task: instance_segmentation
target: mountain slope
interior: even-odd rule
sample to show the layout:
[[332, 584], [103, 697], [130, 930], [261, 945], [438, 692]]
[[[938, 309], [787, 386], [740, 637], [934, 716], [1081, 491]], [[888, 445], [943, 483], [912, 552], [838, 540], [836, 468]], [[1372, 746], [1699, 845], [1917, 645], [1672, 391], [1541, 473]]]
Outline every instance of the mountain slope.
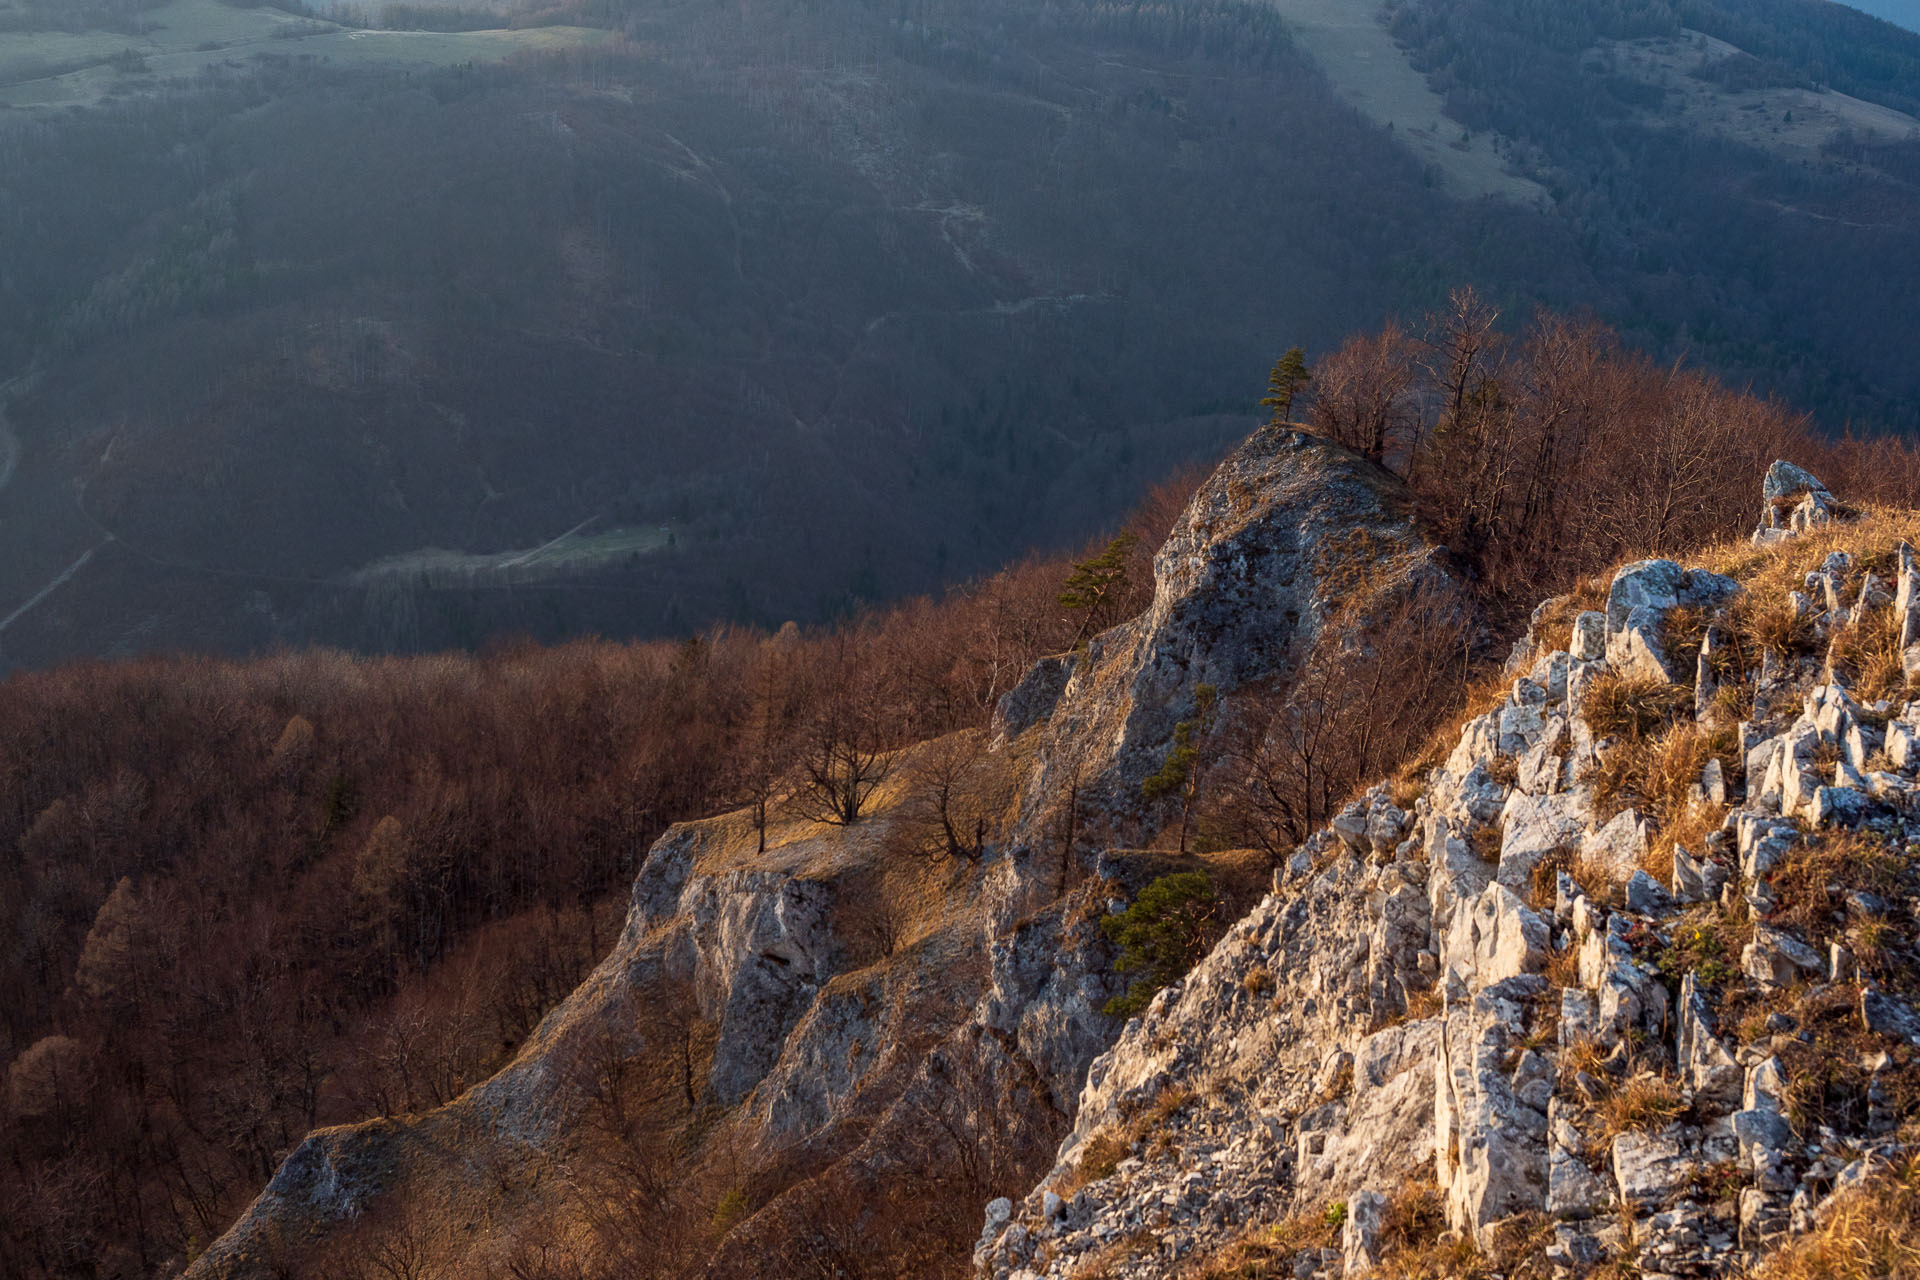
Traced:
[[[1467, 279], [1519, 316], [1537, 303], [1592, 309], [1663, 360], [1685, 358], [1788, 396], [1830, 428], [1911, 429], [1920, 392], [1903, 337], [1915, 327], [1913, 158], [1898, 129], [1916, 99], [1913, 50], [1899, 39], [1794, 4], [1657, 6], [1630, 22], [1597, 5], [1533, 9], [1489, 0], [1343, 4], [1026, 7], [926, 1], [897, 16], [864, 7], [567, 5], [548, 16], [595, 25], [593, 47], [474, 62], [438, 54], [433, 33], [347, 32], [351, 45], [422, 49], [408, 67], [300, 59], [296, 38], [206, 52], [194, 78], [105, 67], [114, 93], [89, 110], [5, 112], [0, 350], [18, 459], [0, 496], [0, 654], [15, 665], [183, 646], [245, 652], [312, 640], [381, 651], [481, 645], [490, 635], [678, 634], [721, 618], [779, 625], [964, 578], [1032, 547], [1075, 543], [1176, 460], [1215, 455], [1251, 424], [1245, 412], [1276, 352], [1299, 342], [1315, 355], [1395, 312], [1416, 323]], [[178, 0], [112, 21], [164, 24], [143, 37], [89, 27], [88, 49], [180, 45]], [[212, 5], [213, 18], [303, 30], [291, 16]], [[0, 31], [27, 46], [67, 32]], [[573, 533], [566, 556], [528, 554]]]
[[[350, 1258], [413, 1240], [441, 1263], [496, 1269], [536, 1246], [597, 1274], [795, 1275], [793, 1257], [854, 1269], [920, 1265], [922, 1274], [956, 1273], [980, 1203], [1032, 1176], [1067, 1125], [1088, 1064], [1119, 1028], [1100, 1008], [1117, 991], [1099, 918], [1105, 898], [1188, 859], [1125, 851], [1169, 816], [1141, 800], [1140, 777], [1158, 766], [1201, 683], [1227, 699], [1291, 673], [1344, 634], [1329, 620], [1452, 588], [1406, 515], [1396, 481], [1359, 457], [1293, 430], [1266, 429], [1240, 448], [1200, 490], [1156, 559], [1152, 609], [1095, 641], [1051, 695], [1009, 694], [992, 751], [975, 741], [961, 758], [996, 832], [977, 860], [929, 864], [910, 855], [927, 815], [912, 783], [965, 743], [932, 742], [903, 755], [869, 815], [846, 829], [792, 821], [770, 831], [762, 854], [744, 814], [675, 828], [647, 854], [622, 940], [589, 980], [545, 1020], [506, 1071], [428, 1115], [314, 1132], [284, 1164], [258, 1200], [189, 1274], [238, 1277]], [[1351, 571], [1355, 535], [1395, 550], [1357, 590]], [[1244, 858], [1212, 857], [1221, 885], [1253, 889]], [[476, 1236], [458, 1228], [475, 1214], [494, 1225]]]
[[[1824, 523], [1830, 494], [1784, 462], [1768, 474], [1764, 548], [1721, 547], [1705, 557], [1746, 582], [1656, 559], [1621, 568], [1602, 599], [1549, 601], [1508, 665], [1509, 696], [1466, 724], [1442, 766], [1349, 806], [1275, 875], [1274, 889], [1183, 982], [1165, 990], [1094, 1065], [1054, 1171], [1018, 1206], [990, 1205], [978, 1260], [995, 1276], [1213, 1276], [1470, 1275], [1475, 1246], [1508, 1275], [1584, 1274], [1610, 1264], [1637, 1275], [1748, 1275], [1824, 1223], [1862, 1232], [1851, 1198], [1878, 1178], [1910, 1178], [1913, 1103], [1920, 1085], [1913, 857], [1916, 717], [1900, 674], [1865, 658], [1920, 632], [1913, 512], [1879, 512], [1853, 524]], [[1920, 1221], [1883, 1218], [1877, 1258], [1911, 1257]]]
[[[313, 1133], [192, 1275], [254, 1275], [405, 1255], [417, 1265], [558, 1274], [963, 1274], [969, 1207], [1041, 1173], [1030, 1195], [990, 1200], [974, 1263], [993, 1276], [1521, 1274], [1617, 1265], [1645, 1275], [1743, 1275], [1859, 1219], [1851, 1196], [1900, 1171], [1920, 1081], [1920, 956], [1911, 912], [1920, 708], [1903, 706], [1902, 642], [1920, 634], [1920, 570], [1911, 511], [1852, 512], [1798, 467], [1775, 465], [1755, 537], [1702, 552], [1707, 569], [1647, 559], [1542, 606], [1499, 681], [1431, 759], [1349, 806], [1299, 848], [1210, 953], [1123, 1027], [1097, 1010], [1119, 988], [1100, 921], [1166, 872], [1206, 866], [1227, 885], [1248, 869], [1232, 856], [1127, 852], [1172, 815], [1143, 808], [1140, 787], [1204, 682], [1233, 702], [1333, 649], [1347, 535], [1396, 538], [1409, 558], [1376, 578], [1373, 610], [1447, 579], [1403, 519], [1384, 473], [1300, 433], [1267, 431], [1236, 453], [1199, 492], [1157, 560], [1154, 607], [1067, 662], [1043, 662], [963, 757], [1004, 824], [978, 863], [902, 859], [928, 814], [892, 783], [858, 826], [780, 825], [761, 854], [747, 814], [675, 828], [647, 856], [616, 951], [545, 1021], [509, 1069], [435, 1112]], [[900, 777], [926, 777], [957, 743], [944, 739], [907, 752]], [[1881, 1219], [1897, 1249], [1920, 1223]]]

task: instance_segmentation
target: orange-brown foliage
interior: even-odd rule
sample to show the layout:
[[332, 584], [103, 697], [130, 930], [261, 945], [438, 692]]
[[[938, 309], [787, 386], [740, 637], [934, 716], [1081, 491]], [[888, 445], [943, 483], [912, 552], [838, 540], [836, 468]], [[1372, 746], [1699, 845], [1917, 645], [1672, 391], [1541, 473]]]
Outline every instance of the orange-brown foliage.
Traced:
[[[807, 731], [854, 700], [861, 732], [882, 749], [984, 724], [996, 700], [1039, 656], [1064, 646], [1073, 629], [1055, 600], [1071, 557], [1033, 558], [939, 600], [915, 599], [820, 632], [722, 630], [685, 642], [504, 647], [482, 654], [376, 660], [317, 650], [244, 661], [181, 657], [83, 664], [17, 676], [0, 686], [0, 1068], [52, 1035], [90, 1063], [89, 1088], [62, 1095], [57, 1119], [44, 1107], [0, 1109], [0, 1195], [20, 1209], [0, 1215], [0, 1254], [31, 1274], [62, 1273], [124, 1258], [143, 1271], [219, 1234], [309, 1128], [440, 1104], [493, 1071], [614, 940], [626, 885], [652, 840], [671, 822], [790, 793]], [[1188, 477], [1156, 490], [1133, 520], [1143, 550], [1130, 565], [1124, 614], [1139, 611], [1151, 590], [1150, 560], [1192, 487]]]

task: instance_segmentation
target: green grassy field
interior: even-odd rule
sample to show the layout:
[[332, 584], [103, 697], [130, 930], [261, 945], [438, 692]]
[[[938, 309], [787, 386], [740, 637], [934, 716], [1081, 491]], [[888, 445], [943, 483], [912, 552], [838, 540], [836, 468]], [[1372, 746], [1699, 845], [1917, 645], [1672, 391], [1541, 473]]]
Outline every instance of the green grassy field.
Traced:
[[152, 28], [137, 36], [114, 31], [0, 33], [0, 103], [15, 109], [86, 105], [114, 95], [148, 91], [169, 81], [192, 77], [208, 66], [268, 54], [310, 56], [343, 65], [450, 65], [466, 62], [495, 62], [515, 52], [588, 46], [607, 38], [605, 31], [571, 26], [453, 33], [357, 30], [302, 18], [267, 7], [237, 9], [215, 0], [175, 0], [143, 15]]

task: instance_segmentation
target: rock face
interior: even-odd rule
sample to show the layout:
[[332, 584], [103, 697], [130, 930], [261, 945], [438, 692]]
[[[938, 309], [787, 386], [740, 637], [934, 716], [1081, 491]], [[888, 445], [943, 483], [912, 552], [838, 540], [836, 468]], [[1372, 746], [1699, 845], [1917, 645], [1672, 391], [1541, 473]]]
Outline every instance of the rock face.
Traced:
[[995, 742], [1002, 744], [1048, 718], [1056, 707], [1077, 665], [1077, 655], [1067, 654], [1044, 659], [1034, 665], [1018, 684], [1001, 697], [995, 709], [992, 733]]
[[1808, 530], [1834, 518], [1838, 505], [1832, 494], [1822, 482], [1810, 472], [1790, 462], [1781, 460], [1771, 464], [1763, 484], [1763, 510], [1752, 540], [1757, 544], [1764, 545]]
[[[873, 1098], [893, 1102], [909, 1091], [932, 1043], [964, 1026], [987, 969], [982, 940], [971, 921], [957, 920], [924, 934], [913, 946], [868, 962], [846, 910], [872, 871], [873, 843], [818, 829], [777, 831], [766, 854], [755, 854], [751, 826], [734, 816], [675, 827], [655, 845], [634, 886], [628, 920], [612, 952], [567, 1000], [545, 1018], [510, 1066], [446, 1106], [423, 1115], [317, 1131], [294, 1151], [248, 1211], [193, 1265], [190, 1275], [260, 1276], [355, 1226], [368, 1211], [425, 1186], [436, 1196], [467, 1181], [473, 1168], [512, 1169], [520, 1186], [561, 1180], [592, 1103], [592, 1079], [608, 1057], [654, 1060], [685, 1051], [692, 1076], [684, 1086], [710, 1108], [729, 1108], [726, 1133], [775, 1153], [834, 1141], [848, 1126], [869, 1118]], [[515, 1229], [471, 1238], [463, 1263], [473, 1274], [502, 1274]], [[495, 1188], [490, 1212], [502, 1223], [547, 1222], [554, 1202]], [[883, 809], [868, 835], [878, 837], [889, 817]], [[1055, 939], [1065, 953], [1074, 954], [1075, 938]], [[711, 1052], [696, 1049], [710, 1034]]]
[[1661, 634], [1661, 620], [1675, 607], [1712, 610], [1725, 603], [1739, 589], [1733, 580], [1701, 570], [1688, 570], [1670, 560], [1654, 559], [1637, 562], [1617, 571], [1609, 591], [1605, 616], [1607, 662], [1621, 673], [1666, 682], [1677, 682], [1694, 676], [1692, 669], [1682, 670], [1667, 656]]
[[1410, 521], [1402, 488], [1387, 472], [1307, 432], [1266, 428], [1255, 435], [1204, 483], [1155, 559], [1155, 596], [1147, 613], [1095, 639], [1053, 707], [1027, 791], [1022, 837], [1031, 842], [1065, 796], [1076, 793], [1103, 825], [1097, 838], [1124, 847], [1158, 825], [1138, 794], [1140, 781], [1161, 766], [1178, 722], [1193, 715], [1195, 690], [1204, 683], [1228, 695], [1246, 684], [1291, 673], [1303, 662], [1334, 609], [1355, 604], [1356, 589], [1382, 596], [1380, 603], [1423, 586], [1453, 591], [1439, 552], [1420, 537]]
[[[1856, 851], [1919, 842], [1920, 704], [1864, 703], [1847, 689], [1844, 658], [1772, 653], [1745, 668], [1716, 649], [1740, 586], [1664, 559], [1628, 565], [1614, 578], [1605, 609], [1578, 615], [1566, 651], [1517, 647], [1500, 704], [1471, 720], [1416, 795], [1379, 786], [1341, 811], [1273, 872], [1272, 888], [1197, 966], [1122, 1027], [1100, 1010], [1120, 986], [1098, 920], [1141, 884], [1140, 856], [1126, 851], [1161, 820], [1139, 793], [1205, 683], [1229, 699], [1308, 660], [1335, 606], [1387, 609], [1402, 592], [1449, 587], [1441, 557], [1408, 524], [1391, 480], [1363, 460], [1296, 432], [1262, 431], [1208, 480], [1157, 558], [1153, 607], [1071, 657], [1047, 661], [1001, 702], [991, 736], [1012, 774], [1005, 831], [907, 944], [874, 955], [848, 914], [877, 872], [891, 810], [844, 831], [796, 825], [757, 854], [738, 814], [675, 828], [649, 852], [619, 945], [501, 1073], [436, 1113], [312, 1134], [193, 1275], [266, 1276], [284, 1242], [321, 1242], [420, 1185], [514, 1162], [560, 1183], [585, 1106], [581, 1067], [697, 1024], [714, 1035], [696, 1087], [717, 1114], [715, 1149], [811, 1169], [711, 1245], [707, 1275], [789, 1275], [787, 1248], [850, 1204], [943, 1181], [962, 1163], [993, 1164], [972, 1262], [994, 1280], [1168, 1276], [1285, 1218], [1319, 1224], [1324, 1239], [1286, 1262], [1296, 1280], [1362, 1273], [1379, 1262], [1398, 1202], [1414, 1190], [1462, 1237], [1489, 1247], [1518, 1214], [1552, 1219], [1548, 1261], [1569, 1270], [1613, 1263], [1651, 1277], [1738, 1275], [1822, 1213], [1823, 1198], [1893, 1152], [1920, 1031], [1911, 993], [1864, 980], [1867, 950], [1800, 934], [1809, 918], [1856, 922], [1855, 942], [1913, 930], [1915, 894], [1817, 887], [1829, 900], [1806, 908], [1804, 859], [1843, 822]], [[1584, 714], [1595, 680], [1618, 677], [1696, 685], [1676, 713], [1712, 754], [1687, 802], [1694, 848], [1677, 848], [1655, 815], [1596, 799], [1596, 776], [1622, 745]], [[1920, 610], [1920, 578], [1903, 543], [1891, 596], [1837, 552], [1786, 603], [1827, 640]], [[1835, 1061], [1862, 1086], [1814, 1132], [1789, 1120], [1798, 1070], [1824, 1070], [1790, 1000], [1876, 1039]], [[499, 1273], [498, 1242], [555, 1203], [495, 1184], [463, 1266]], [[1760, 539], [1791, 552], [1802, 506], [1841, 510], [1812, 478], [1780, 463], [1767, 476], [1766, 502], [1792, 512]], [[1705, 627], [1701, 658], [1688, 663], [1667, 634], [1677, 609]]]
[[[1298, 431], [1261, 430], [1200, 489], [1155, 561], [1155, 599], [1145, 615], [1095, 638], [1083, 653], [1043, 661], [1000, 702], [989, 737], [1015, 777], [1011, 820], [980, 863], [940, 892], [951, 902], [907, 945], [875, 957], [857, 922], [861, 886], [877, 879], [893, 800], [851, 829], [792, 822], [758, 855], [741, 814], [674, 828], [648, 852], [617, 947], [500, 1074], [435, 1113], [310, 1135], [248, 1212], [195, 1264], [194, 1276], [266, 1275], [276, 1241], [325, 1242], [374, 1201], [407, 1201], [411, 1188], [459, 1179], [477, 1158], [561, 1183], [586, 1106], [582, 1071], [609, 1055], [661, 1052], [661, 1036], [711, 1034], [712, 1053], [685, 1087], [706, 1107], [727, 1109], [714, 1145], [825, 1171], [780, 1193], [714, 1247], [713, 1274], [781, 1277], [786, 1244], [836, 1205], [919, 1179], [947, 1184], [951, 1134], [968, 1134], [964, 1156], [1037, 1175], [1074, 1116], [1090, 1064], [1122, 1029], [1100, 1009], [1120, 988], [1098, 919], [1108, 894], [1139, 887], [1133, 861], [1106, 851], [1136, 844], [1166, 819], [1140, 801], [1140, 779], [1158, 768], [1201, 683], [1229, 699], [1249, 682], [1283, 680], [1310, 656], [1332, 609], [1385, 607], [1405, 591], [1454, 591], [1440, 555], [1413, 528], [1398, 481], [1362, 458]], [[1380, 958], [1357, 975], [1319, 965], [1325, 982], [1358, 992], [1333, 1019], [1363, 1016], [1375, 1001], [1402, 1002], [1429, 929], [1424, 879], [1394, 885], [1380, 918], [1359, 913], [1360, 955]], [[1430, 1125], [1432, 1031], [1396, 1031], [1365, 1058], [1364, 1113], [1417, 1129]], [[460, 1260], [477, 1272], [500, 1271], [507, 1224], [565, 1211], [564, 1195], [496, 1192], [487, 1213], [499, 1227]], [[1507, 910], [1489, 964], [1532, 963], [1542, 942]], [[1361, 844], [1387, 848], [1404, 840], [1409, 816], [1383, 805], [1361, 817]], [[1334, 1183], [1371, 1162], [1372, 1152], [1335, 1146], [1324, 1178]], [[1254, 1142], [1233, 1158], [1270, 1174], [1277, 1151]], [[1031, 1229], [988, 1215], [993, 1241]]]
[[[1789, 1072], [1776, 1053], [1805, 1048], [1778, 1014], [1758, 1040], [1736, 1044], [1722, 1007], [1793, 991], [1882, 1038], [1869, 1097], [1901, 1046], [1920, 1043], [1920, 1015], [1895, 995], [1839, 984], [1851, 957], [1836, 941], [1830, 954], [1768, 919], [1778, 897], [1771, 885], [1838, 816], [1895, 848], [1920, 837], [1911, 802], [1920, 755], [1920, 706], [1864, 708], [1812, 657], [1745, 673], [1700, 661], [1756, 708], [1747, 723], [1715, 729], [1733, 748], [1704, 771], [1691, 804], [1723, 819], [1696, 851], [1673, 847], [1672, 877], [1650, 875], [1663, 833], [1634, 811], [1602, 812], [1585, 775], [1614, 746], [1582, 718], [1580, 690], [1603, 672], [1668, 682], [1698, 679], [1662, 648], [1668, 615], [1685, 606], [1718, 627], [1741, 589], [1732, 580], [1667, 561], [1641, 561], [1615, 576], [1605, 612], [1579, 615], [1568, 652], [1515, 651], [1506, 703], [1469, 723], [1408, 814], [1377, 792], [1340, 814], [1276, 875], [1274, 889], [1182, 983], [1163, 994], [1093, 1065], [1052, 1175], [983, 1234], [975, 1263], [996, 1280], [1075, 1276], [1164, 1277], [1284, 1218], [1314, 1223], [1330, 1203], [1347, 1206], [1339, 1239], [1281, 1259], [1275, 1273], [1314, 1278], [1362, 1274], [1379, 1260], [1378, 1223], [1408, 1187], [1425, 1185], [1453, 1229], [1490, 1244], [1493, 1227], [1517, 1214], [1546, 1213], [1556, 1224], [1547, 1259], [1565, 1269], [1617, 1261], [1648, 1277], [1740, 1275], [1786, 1234], [1816, 1220], [1820, 1198], [1889, 1147], [1887, 1112], [1857, 1114], [1850, 1127], [1798, 1132], [1782, 1114]], [[1758, 541], [1783, 543], [1839, 509], [1823, 485], [1785, 463], [1766, 477], [1767, 509], [1788, 512]], [[1856, 621], [1850, 564], [1826, 565], [1817, 626], [1830, 631]], [[1084, 1153], [1119, 1136], [1132, 1151], [1103, 1177], [1075, 1176]], [[1644, 1118], [1610, 1133], [1602, 1112], [1624, 1095]], [[1409, 838], [1373, 838], [1371, 814], [1392, 808]], [[1857, 910], [1879, 922], [1893, 906], [1868, 894]], [[1711, 729], [1719, 700], [1700, 697], [1691, 709]], [[1052, 1185], [1077, 1188], [1047, 1213]], [[1748, 938], [1736, 952], [1722, 938], [1735, 926]]]

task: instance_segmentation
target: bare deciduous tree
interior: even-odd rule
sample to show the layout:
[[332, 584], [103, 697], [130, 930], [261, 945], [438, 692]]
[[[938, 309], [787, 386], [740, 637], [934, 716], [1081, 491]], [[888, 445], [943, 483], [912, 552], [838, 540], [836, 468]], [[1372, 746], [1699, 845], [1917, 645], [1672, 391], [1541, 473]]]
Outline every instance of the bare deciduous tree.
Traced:
[[1307, 419], [1315, 430], [1379, 463], [1404, 455], [1412, 448], [1419, 418], [1414, 397], [1417, 380], [1414, 345], [1396, 325], [1389, 324], [1379, 335], [1353, 338], [1321, 363], [1315, 374], [1315, 395]]
[[814, 821], [850, 826], [863, 816], [873, 795], [892, 773], [894, 757], [886, 738], [881, 698], [874, 672], [869, 670], [843, 634], [825, 661], [814, 712], [801, 733], [798, 764], [800, 785], [793, 802], [799, 812]]
[[1221, 842], [1258, 848], [1278, 857], [1321, 826], [1355, 790], [1407, 755], [1455, 703], [1462, 671], [1456, 660], [1469, 639], [1463, 602], [1440, 588], [1424, 588], [1402, 595], [1377, 617], [1345, 615], [1330, 622], [1301, 669], [1289, 681], [1241, 697], [1221, 729], [1221, 779], [1201, 820], [1210, 834]]
[[1005, 756], [988, 751], [984, 730], [965, 730], [923, 745], [916, 751], [906, 769], [907, 795], [895, 828], [896, 844], [905, 851], [934, 862], [977, 861], [983, 856], [1008, 800], [1009, 779]]

